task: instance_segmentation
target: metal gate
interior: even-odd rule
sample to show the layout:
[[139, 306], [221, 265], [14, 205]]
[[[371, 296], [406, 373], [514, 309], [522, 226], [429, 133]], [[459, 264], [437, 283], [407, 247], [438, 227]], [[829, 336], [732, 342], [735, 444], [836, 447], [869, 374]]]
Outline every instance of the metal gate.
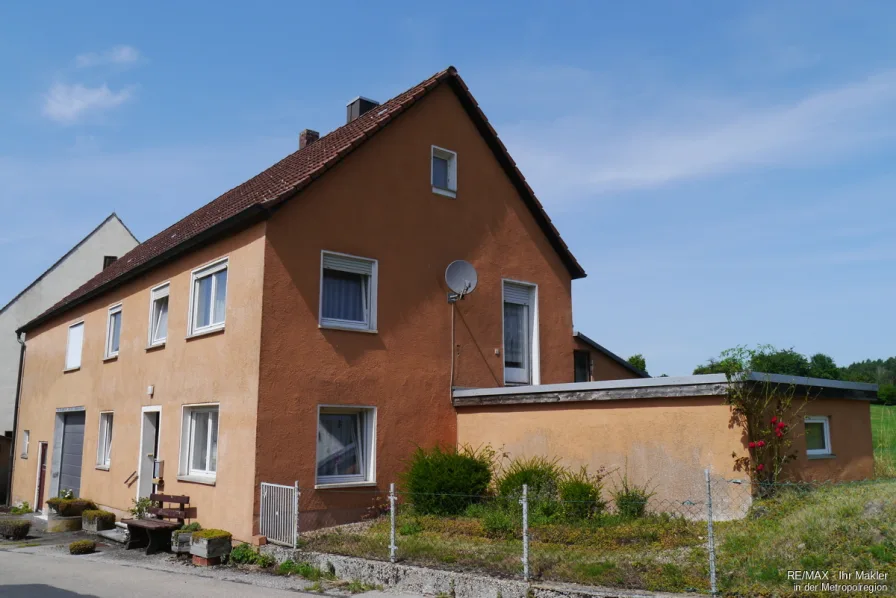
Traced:
[[299, 496], [298, 481], [292, 486], [265, 483], [261, 483], [260, 518], [260, 534], [266, 536], [270, 542], [295, 548], [297, 543], [298, 529], [298, 506]]

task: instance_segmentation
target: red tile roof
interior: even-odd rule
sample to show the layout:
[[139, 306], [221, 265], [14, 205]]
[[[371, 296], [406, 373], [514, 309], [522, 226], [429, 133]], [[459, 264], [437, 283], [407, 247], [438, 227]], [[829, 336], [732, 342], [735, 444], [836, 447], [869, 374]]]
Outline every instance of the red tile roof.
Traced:
[[255, 216], [261, 218], [268, 209], [293, 196], [442, 83], [449, 83], [514, 183], [574, 279], [584, 277], [585, 273], [571, 253], [482, 112], [454, 67], [449, 67], [285, 158], [259, 174], [225, 193], [139, 245], [19, 330], [26, 331], [78, 304], [109, 290], [216, 235], [232, 231], [243, 217]]

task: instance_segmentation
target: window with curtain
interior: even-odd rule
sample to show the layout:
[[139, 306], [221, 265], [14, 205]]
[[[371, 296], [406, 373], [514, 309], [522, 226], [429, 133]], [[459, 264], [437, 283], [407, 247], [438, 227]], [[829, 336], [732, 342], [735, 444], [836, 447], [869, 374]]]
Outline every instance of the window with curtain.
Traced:
[[534, 287], [508, 282], [504, 282], [503, 322], [504, 332], [504, 361], [505, 383], [518, 384], [532, 384], [533, 334], [533, 301]]
[[182, 468], [188, 475], [208, 477], [216, 476], [217, 462], [218, 424], [219, 407], [191, 407], [186, 409], [184, 424], [187, 428], [185, 432], [187, 443], [186, 467]]
[[169, 283], [156, 288], [151, 291], [150, 319], [149, 340], [149, 346], [164, 344], [167, 339], [168, 307], [169, 297]]
[[372, 457], [374, 445], [373, 436], [373, 408], [340, 408], [320, 408], [317, 437], [317, 480], [319, 484], [362, 482], [372, 481]]
[[97, 446], [97, 467], [109, 468], [111, 460], [111, 446], [112, 436], [113, 412], [100, 413], [100, 422]]
[[109, 308], [108, 315], [107, 337], [105, 357], [108, 358], [117, 356], [119, 352], [121, 328], [122, 308], [120, 304]]
[[376, 296], [376, 260], [325, 252], [322, 257], [320, 320], [321, 326], [362, 330], [375, 330], [376, 326], [375, 300]]
[[191, 334], [199, 333], [222, 328], [225, 322], [226, 300], [228, 273], [228, 261], [225, 259], [193, 273]]
[[67, 342], [65, 366], [65, 370], [73, 370], [81, 367], [81, 361], [84, 331], [84, 323], [80, 322], [69, 327]]

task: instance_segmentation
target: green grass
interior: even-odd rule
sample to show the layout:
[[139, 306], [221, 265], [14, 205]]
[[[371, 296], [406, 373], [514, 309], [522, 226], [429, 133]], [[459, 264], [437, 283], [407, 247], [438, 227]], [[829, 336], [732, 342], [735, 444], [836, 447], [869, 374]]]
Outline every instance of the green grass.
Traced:
[[877, 473], [883, 476], [896, 476], [896, 406], [871, 405], [872, 436], [875, 449], [875, 457]]
[[[718, 579], [724, 595], [753, 596], [797, 596], [786, 576], [787, 570], [876, 571], [888, 574], [891, 585], [896, 581], [896, 479], [784, 489], [774, 498], [756, 502], [758, 517], [716, 523]], [[533, 579], [660, 591], [709, 590], [705, 522], [655, 514], [629, 520], [611, 514], [576, 523], [549, 521], [533, 524], [530, 529], [530, 571]], [[520, 579], [521, 531], [516, 524], [509, 530], [488, 527], [488, 508], [469, 510], [466, 516], [448, 517], [415, 514], [409, 507], [398, 514], [397, 526], [411, 532], [397, 535], [399, 559], [405, 563]], [[388, 560], [389, 519], [380, 517], [364, 527], [324, 530], [305, 536], [305, 549], [382, 560]]]

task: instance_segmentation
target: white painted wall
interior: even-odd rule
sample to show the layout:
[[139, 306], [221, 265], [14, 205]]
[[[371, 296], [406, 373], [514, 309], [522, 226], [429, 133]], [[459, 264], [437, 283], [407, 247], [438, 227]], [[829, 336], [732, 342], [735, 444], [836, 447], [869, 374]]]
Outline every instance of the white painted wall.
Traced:
[[20, 346], [16, 338], [15, 330], [42, 313], [102, 270], [104, 256], [111, 255], [120, 257], [135, 247], [138, 242], [114, 213], [83, 240], [58, 263], [46, 272], [21, 295], [0, 311], [0, 435], [12, 429], [20, 351]]

